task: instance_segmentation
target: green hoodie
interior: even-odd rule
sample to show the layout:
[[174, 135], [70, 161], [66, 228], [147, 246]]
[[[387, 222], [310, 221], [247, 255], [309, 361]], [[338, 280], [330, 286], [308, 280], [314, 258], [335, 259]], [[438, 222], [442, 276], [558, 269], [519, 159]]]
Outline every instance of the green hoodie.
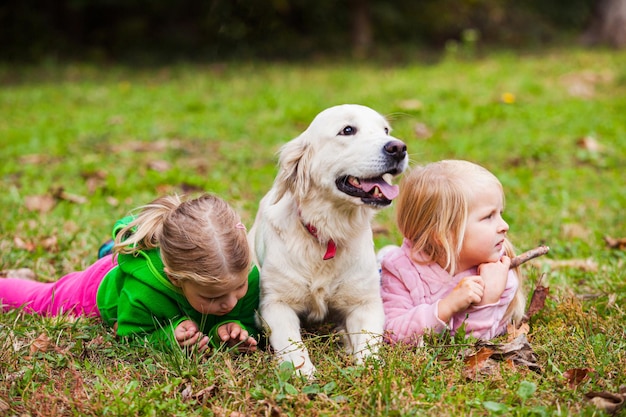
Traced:
[[[180, 288], [173, 285], [164, 273], [164, 268], [158, 248], [146, 251], [139, 251], [135, 254], [117, 254], [118, 265], [108, 272], [100, 285], [97, 295], [97, 303], [102, 319], [109, 325], [117, 324], [117, 335], [121, 337], [131, 336], [145, 338], [149, 343], [161, 346], [177, 346], [174, 336], [174, 329], [181, 322], [188, 319], [193, 321], [200, 327], [200, 331], [209, 336], [214, 347], [218, 347], [221, 343], [216, 331], [218, 327], [229, 322], [236, 322], [258, 340], [259, 332], [255, 324], [255, 317], [259, 299], [259, 273], [255, 266], [248, 275], [248, 291], [244, 297], [240, 299], [232, 311], [222, 316], [202, 314], [193, 309], [184, 296]], [[130, 216], [117, 221], [113, 230], [113, 236], [134, 219]]]

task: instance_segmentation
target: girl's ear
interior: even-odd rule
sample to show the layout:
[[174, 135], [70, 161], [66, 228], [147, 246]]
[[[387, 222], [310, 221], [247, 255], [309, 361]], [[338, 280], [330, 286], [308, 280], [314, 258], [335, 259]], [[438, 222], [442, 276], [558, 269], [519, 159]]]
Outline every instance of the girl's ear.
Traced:
[[175, 286], [179, 288], [183, 287], [182, 286], [180, 279], [174, 277], [173, 278], [169, 272], [169, 269], [166, 267], [164, 267], [164, 272], [171, 283]]

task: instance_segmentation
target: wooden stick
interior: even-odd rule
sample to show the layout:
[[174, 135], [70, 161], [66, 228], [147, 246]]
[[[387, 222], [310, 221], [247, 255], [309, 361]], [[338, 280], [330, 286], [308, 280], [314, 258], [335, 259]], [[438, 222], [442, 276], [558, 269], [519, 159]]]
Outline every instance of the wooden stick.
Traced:
[[543, 245], [525, 252], [511, 259], [510, 268], [515, 268], [528, 261], [535, 258], [546, 254], [549, 250], [548, 246]]

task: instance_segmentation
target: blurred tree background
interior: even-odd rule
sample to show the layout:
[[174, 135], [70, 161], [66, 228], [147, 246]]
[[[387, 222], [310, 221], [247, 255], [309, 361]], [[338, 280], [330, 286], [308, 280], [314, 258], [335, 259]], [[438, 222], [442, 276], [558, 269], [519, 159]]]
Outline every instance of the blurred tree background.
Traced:
[[407, 50], [439, 50], [449, 42], [462, 41], [464, 36], [479, 37], [482, 45], [509, 47], [534, 47], [565, 40], [622, 47], [626, 45], [626, 0], [334, 0], [205, 0], [4, 0], [0, 6], [0, 60], [25, 62], [46, 59], [68, 59], [143, 62], [178, 59], [211, 61], [236, 58], [245, 59], [300, 59], [323, 56], [372, 57], [383, 53], [393, 56]]

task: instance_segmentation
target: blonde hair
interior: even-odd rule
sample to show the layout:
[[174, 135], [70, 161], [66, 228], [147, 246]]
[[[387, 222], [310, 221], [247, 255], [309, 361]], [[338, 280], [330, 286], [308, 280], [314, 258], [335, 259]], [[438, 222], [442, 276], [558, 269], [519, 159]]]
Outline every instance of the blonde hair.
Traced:
[[[481, 166], [464, 160], [444, 160], [414, 168], [403, 177], [400, 186], [400, 193], [396, 202], [396, 219], [399, 230], [412, 245], [411, 253], [414, 261], [420, 263], [436, 262], [452, 275], [458, 273], [459, 258], [464, 238], [469, 213], [475, 193], [486, 187], [498, 187], [504, 196], [502, 185], [496, 176]], [[516, 321], [522, 318], [525, 303], [525, 297], [522, 291], [522, 275], [516, 270], [520, 282], [517, 293], [506, 313]], [[514, 246], [505, 238], [505, 249], [507, 256], [514, 257]], [[418, 253], [426, 255], [427, 259], [422, 259]]]
[[159, 249], [163, 263], [170, 278], [182, 281], [192, 280], [200, 284], [212, 284], [221, 283], [224, 278], [233, 274], [246, 276], [251, 263], [251, 257], [245, 230], [236, 212], [223, 200], [213, 195], [205, 194], [195, 199], [182, 199], [177, 195], [161, 197], [146, 205], [139, 208], [140, 212], [135, 219], [122, 229], [116, 236], [113, 251], [119, 254], [131, 254], [142, 250]]

